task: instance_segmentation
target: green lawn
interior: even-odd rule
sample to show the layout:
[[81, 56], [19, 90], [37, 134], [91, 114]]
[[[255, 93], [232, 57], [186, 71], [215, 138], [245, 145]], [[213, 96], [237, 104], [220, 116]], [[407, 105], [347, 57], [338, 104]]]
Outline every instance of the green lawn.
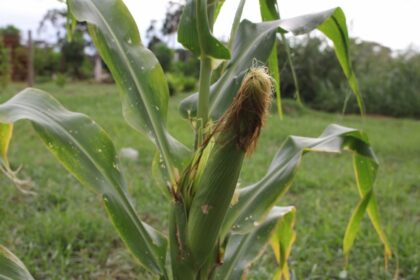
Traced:
[[[0, 174], [0, 243], [6, 245], [20, 257], [37, 279], [151, 279], [135, 262], [123, 246], [104, 211], [99, 197], [83, 187], [61, 167], [43, 145], [26, 121], [16, 125], [10, 157], [14, 166], [23, 165], [21, 176], [30, 177], [35, 184], [36, 196], [26, 196], [19, 193], [5, 177]], [[420, 121], [374, 117], [344, 116], [308, 111], [293, 111], [281, 122], [275, 114], [271, 116], [260, 140], [256, 152], [246, 163], [242, 172], [242, 186], [255, 181], [264, 174], [273, 156], [287, 135], [318, 136], [327, 125], [332, 122], [365, 130], [368, 134], [380, 161], [380, 169], [376, 190], [383, 225], [388, 235], [394, 251], [398, 255], [400, 279], [420, 279]], [[396, 268], [396, 258], [392, 258], [388, 272], [384, 271], [383, 249], [368, 219], [364, 219], [360, 235], [350, 256], [349, 264], [345, 272], [341, 243], [346, 224], [358, 199], [353, 175], [351, 155], [347, 153], [340, 155], [310, 154], [305, 156], [299, 174], [290, 191], [279, 203], [283, 205], [296, 205], [298, 238], [293, 250], [290, 265], [297, 279], [391, 279]], [[167, 204], [151, 174], [150, 163], [153, 157], [154, 148], [147, 138], [135, 132], [123, 121], [117, 91], [113, 85], [70, 84], [62, 89], [52, 84], [39, 85], [43, 89], [53, 93], [67, 108], [88, 114], [108, 131], [117, 148], [132, 147], [139, 151], [139, 161], [122, 160], [123, 168], [140, 217], [163, 231], [167, 225]], [[192, 141], [190, 124], [179, 117], [176, 107], [182, 96], [171, 99], [168, 122], [170, 130], [180, 139], [191, 146]], [[250, 279], [269, 279], [274, 269], [274, 260], [271, 253], [266, 253], [250, 275]], [[1, 103], [24, 87], [22, 85], [13, 85], [0, 94]]]

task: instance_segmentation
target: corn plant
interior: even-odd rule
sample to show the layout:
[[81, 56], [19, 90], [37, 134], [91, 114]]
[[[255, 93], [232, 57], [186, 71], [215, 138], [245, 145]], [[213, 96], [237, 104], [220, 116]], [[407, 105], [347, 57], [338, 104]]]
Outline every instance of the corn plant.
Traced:
[[[194, 127], [195, 147], [187, 147], [170, 134], [166, 126], [168, 98], [168, 88], [163, 71], [153, 53], [143, 45], [135, 22], [122, 0], [67, 0], [71, 19], [88, 23], [90, 34], [101, 56], [108, 66], [119, 89], [125, 119], [132, 128], [147, 135], [157, 148], [153, 167], [163, 179], [160, 186], [170, 206], [169, 227], [166, 235], [139, 219], [133, 207], [114, 147], [106, 132], [86, 115], [68, 111], [48, 93], [32, 88], [25, 89], [0, 106], [0, 155], [2, 170], [12, 173], [7, 156], [9, 142], [12, 137], [13, 123], [22, 119], [29, 120], [49, 151], [83, 184], [102, 195], [105, 209], [124, 243], [141, 265], [159, 279], [243, 279], [252, 264], [270, 245], [278, 262], [277, 271], [272, 271], [275, 278], [289, 279], [288, 261], [295, 238], [295, 208], [291, 206], [277, 206], [278, 201], [289, 189], [304, 154], [311, 152], [339, 153], [346, 149], [352, 153], [356, 182], [360, 198], [350, 218], [343, 240], [343, 251], [347, 256], [357, 235], [362, 218], [366, 212], [385, 248], [385, 256], [390, 257], [391, 251], [379, 221], [378, 210], [373, 190], [378, 164], [374, 153], [365, 134], [359, 130], [330, 124], [318, 138], [290, 136], [284, 141], [264, 176], [256, 182], [243, 188], [237, 187], [242, 164], [252, 155], [265, 121], [274, 88], [278, 97], [278, 72], [273, 66], [278, 57], [274, 53], [277, 33], [297, 35], [318, 29], [333, 42], [338, 60], [359, 103], [363, 107], [356, 79], [350, 63], [348, 34], [343, 11], [339, 8], [289, 19], [280, 19], [276, 2], [271, 0], [260, 0], [261, 14], [265, 22], [253, 23], [247, 20], [240, 21], [244, 0], [240, 1], [232, 28], [230, 41], [225, 45], [212, 35], [212, 29], [224, 1], [212, 0], [187, 0], [178, 30], [178, 40], [201, 60], [199, 92], [188, 97], [180, 103], [180, 112]], [[15, 279], [32, 279], [24, 265], [7, 249], [0, 247], [0, 277]], [[211, 74], [219, 78], [211, 85]], [[270, 78], [265, 62], [275, 77]]]

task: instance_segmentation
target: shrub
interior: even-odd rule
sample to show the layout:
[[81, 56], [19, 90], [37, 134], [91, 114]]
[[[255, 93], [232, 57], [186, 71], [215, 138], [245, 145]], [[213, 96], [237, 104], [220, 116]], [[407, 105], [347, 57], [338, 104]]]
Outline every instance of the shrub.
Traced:
[[175, 72], [176, 73], [167, 73], [166, 75], [168, 82], [169, 89], [169, 93], [171, 96], [176, 94], [183, 93], [190, 93], [197, 89], [197, 80], [193, 77], [184, 76], [183, 74], [179, 74]]
[[165, 72], [168, 72], [171, 68], [174, 54], [172, 49], [170, 48], [165, 44], [161, 42], [155, 44], [153, 44], [151, 48], [152, 51], [155, 55], [162, 67]]
[[1, 89], [7, 86], [10, 80], [11, 71], [9, 59], [9, 53], [7, 49], [5, 47], [3, 43], [3, 38], [0, 34], [0, 89]]
[[[399, 54], [379, 44], [357, 40], [351, 40], [353, 63], [360, 77], [360, 89], [363, 94], [367, 113], [399, 117], [420, 117], [420, 93], [418, 89], [420, 85], [420, 54], [415, 51], [408, 50]], [[350, 96], [350, 90], [345, 78], [336, 62], [333, 51], [324, 40], [318, 37], [310, 37], [296, 42], [293, 46], [293, 61], [299, 80], [300, 93], [304, 103], [312, 108], [329, 112], [342, 112], [344, 107], [346, 113], [355, 113], [359, 111], [357, 101], [354, 96]], [[287, 55], [284, 50], [284, 46], [280, 44], [278, 49], [279, 61], [279, 67], [283, 69], [281, 77], [282, 95], [289, 98], [295, 98], [295, 85], [291, 73], [287, 69], [284, 59]]]
[[56, 85], [62, 88], [63, 87], [65, 86], [67, 82], [67, 78], [65, 74], [60, 73], [56, 75], [55, 80]]
[[36, 74], [36, 78], [38, 79], [38, 76], [43, 77], [49, 77], [50, 81], [52, 78], [52, 76], [60, 71], [60, 53], [55, 52], [53, 48], [45, 47], [36, 47], [34, 51], [34, 70]]

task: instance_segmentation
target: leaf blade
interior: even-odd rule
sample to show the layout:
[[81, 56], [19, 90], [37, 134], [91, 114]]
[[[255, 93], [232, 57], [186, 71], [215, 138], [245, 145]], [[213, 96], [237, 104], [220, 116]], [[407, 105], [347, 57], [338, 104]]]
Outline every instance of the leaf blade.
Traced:
[[20, 259], [18, 258], [4, 246], [0, 245], [0, 278], [4, 279], [23, 280], [32, 280], [34, 279]]
[[[279, 229], [284, 230], [287, 226], [293, 230], [295, 213], [295, 207], [274, 207], [270, 212], [266, 219], [260, 224], [254, 227], [256, 228], [247, 234], [234, 234], [230, 236], [225, 251], [223, 265], [216, 272], [216, 279], [219, 280], [242, 279], [246, 270], [259, 256], [264, 250], [266, 245], [269, 243], [271, 238], [277, 238], [273, 241], [278, 246], [281, 239], [284, 245], [283, 238], [278, 235]], [[284, 270], [283, 266], [278, 266], [283, 270]], [[287, 263], [285, 259], [283, 263]]]
[[296, 239], [296, 233], [294, 229], [295, 221], [296, 211], [293, 207], [288, 213], [287, 211], [282, 218], [277, 224], [275, 232], [272, 237], [271, 243], [277, 262], [279, 266], [275, 275], [280, 276], [280, 277], [272, 279], [277, 279], [283, 277], [285, 279], [289, 279], [289, 274], [287, 262], [290, 255], [292, 247]]
[[[197, 56], [201, 56], [202, 55], [218, 59], [230, 59], [230, 52], [225, 46], [212, 35], [207, 12], [207, 0], [188, 0], [183, 11], [178, 29], [178, 42], [191, 51]], [[215, 11], [214, 16], [218, 15], [218, 10], [224, 2], [220, 2], [220, 7], [218, 3]]]
[[[26, 89], [15, 96], [7, 102], [0, 105], [0, 122], [7, 123], [12, 123], [25, 118], [30, 121], [38, 134], [49, 149], [69, 172], [73, 174], [82, 184], [87, 186], [111, 200], [111, 204], [105, 203], [113, 222], [124, 221], [124, 226], [115, 226], [128, 247], [139, 261], [148, 269], [156, 273], [163, 273], [164, 261], [160, 259], [162, 252], [166, 250], [165, 238], [157, 233], [153, 235], [147, 230], [148, 226], [140, 222], [128, 198], [125, 181], [119, 169], [118, 159], [114, 146], [105, 131], [85, 115], [68, 111], [61, 104], [46, 93], [35, 89]], [[131, 233], [126, 228], [133, 229]]]
[[[280, 119], [283, 119], [283, 112], [281, 102], [280, 72], [279, 71], [277, 52], [277, 40], [275, 40], [273, 48], [267, 60], [268, 67], [271, 75], [275, 81], [274, 85], [274, 89], [276, 98], [276, 105], [278, 114]], [[263, 21], [268, 21], [272, 20], [281, 19], [279, 14], [276, 0], [259, 0], [260, 10], [261, 17]]]
[[350, 45], [349, 40], [347, 28], [345, 15], [341, 8], [336, 8], [336, 9], [330, 18], [329, 18], [318, 27], [318, 29], [334, 42], [336, 56], [352, 90], [355, 96], [361, 113], [363, 114], [365, 110], [364, 103], [360, 91], [357, 78], [356, 77], [351, 64], [349, 46]]
[[13, 124], [5, 123], [0, 123], [0, 164], [8, 165], [8, 155], [9, 145], [12, 137], [13, 131]]
[[349, 222], [347, 226], [343, 240], [343, 252], [346, 256], [348, 254], [357, 236], [357, 234], [359, 230], [361, 221], [366, 211], [366, 209], [372, 197], [372, 191], [371, 191], [366, 194], [358, 204], [353, 212]]
[[178, 172], [186, 165], [190, 153], [188, 149], [169, 134], [166, 127], [166, 120], [169, 92], [165, 76], [161, 67], [153, 53], [143, 46], [137, 27], [133, 18], [124, 3], [119, 0], [107, 0], [106, 2], [97, 0], [71, 0], [69, 3], [73, 14], [77, 20], [88, 22], [89, 31], [100, 54], [108, 66], [119, 88], [122, 101], [124, 119], [138, 131], [147, 134], [152, 141], [156, 144], [163, 158], [170, 182], [175, 183]]

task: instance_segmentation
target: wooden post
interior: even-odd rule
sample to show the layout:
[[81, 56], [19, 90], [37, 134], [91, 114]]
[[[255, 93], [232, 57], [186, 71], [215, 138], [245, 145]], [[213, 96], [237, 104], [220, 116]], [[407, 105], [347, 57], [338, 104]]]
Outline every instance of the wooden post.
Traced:
[[34, 85], [34, 74], [33, 59], [33, 55], [34, 51], [33, 50], [32, 33], [30, 29], [28, 32], [28, 63], [27, 68], [28, 66], [27, 72], [28, 76], [27, 77], [28, 86], [31, 87]]
[[94, 77], [95, 81], [99, 83], [102, 82], [103, 75], [102, 72], [102, 61], [98, 53], [96, 54], [95, 54], [94, 71]]

